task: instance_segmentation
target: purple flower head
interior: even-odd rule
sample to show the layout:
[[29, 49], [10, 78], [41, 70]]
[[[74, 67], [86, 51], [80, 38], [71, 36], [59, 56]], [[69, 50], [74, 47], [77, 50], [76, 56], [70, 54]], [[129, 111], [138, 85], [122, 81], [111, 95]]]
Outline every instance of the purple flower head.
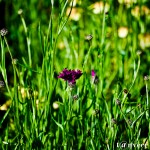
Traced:
[[60, 78], [64, 79], [64, 80], [69, 82], [69, 84], [75, 84], [77, 79], [79, 79], [82, 74], [83, 73], [79, 70], [69, 70], [65, 68], [59, 75], [58, 78]]
[[99, 80], [97, 75], [96, 74], [96, 73], [93, 69], [91, 72], [92, 79], [92, 83], [97, 84]]
[[92, 77], [95, 77], [96, 74], [94, 70], [92, 70], [91, 73]]

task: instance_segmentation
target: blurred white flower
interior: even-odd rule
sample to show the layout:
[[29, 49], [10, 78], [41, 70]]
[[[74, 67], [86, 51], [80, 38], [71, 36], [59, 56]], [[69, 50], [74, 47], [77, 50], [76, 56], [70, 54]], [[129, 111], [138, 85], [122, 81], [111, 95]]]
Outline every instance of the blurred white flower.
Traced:
[[53, 104], [53, 108], [56, 109], [60, 108], [59, 107], [59, 104], [55, 101]]
[[150, 34], [148, 33], [144, 33], [146, 34], [139, 34], [138, 36], [140, 47], [143, 49], [150, 47]]
[[21, 15], [23, 12], [23, 10], [21, 9], [18, 10], [18, 15]]
[[97, 14], [105, 12], [106, 13], [109, 11], [110, 7], [111, 6], [107, 3], [105, 3], [102, 1], [98, 2], [97, 2], [91, 5], [90, 8], [91, 9], [92, 9], [94, 14]]
[[[66, 14], [69, 15], [70, 14], [69, 18], [75, 21], [78, 21], [80, 19], [81, 15], [81, 10], [78, 8], [72, 8], [72, 10], [70, 6], [69, 8], [67, 8]], [[71, 10], [71, 14], [70, 12]]]
[[143, 5], [144, 6], [139, 7], [141, 6], [135, 6], [131, 11], [132, 16], [136, 17], [137, 18], [141, 17], [139, 16], [143, 16], [146, 15], [144, 16], [150, 15], [150, 10], [147, 6]]
[[123, 38], [127, 37], [128, 33], [128, 28], [123, 26], [119, 28], [118, 31], [118, 36], [121, 38]]

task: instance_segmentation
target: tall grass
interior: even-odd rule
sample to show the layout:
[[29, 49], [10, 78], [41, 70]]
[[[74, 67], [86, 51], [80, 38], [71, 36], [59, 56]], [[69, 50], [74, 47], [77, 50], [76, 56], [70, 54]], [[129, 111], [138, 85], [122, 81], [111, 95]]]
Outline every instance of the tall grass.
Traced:
[[[150, 126], [149, 117], [150, 113], [149, 108], [149, 63], [149, 45], [144, 43], [144, 48], [142, 41], [145, 35], [148, 34], [149, 17], [150, 9], [147, 15], [142, 6], [146, 6], [146, 1], [134, 3], [129, 5], [117, 3], [114, 1], [103, 1], [103, 7], [109, 5], [109, 9], [107, 13], [102, 8], [98, 14], [93, 13], [93, 2], [86, 2], [78, 1], [76, 8], [72, 1], [64, 0], [56, 2], [52, 0], [50, 3], [42, 1], [39, 2], [35, 1], [29, 3], [27, 10], [24, 8], [28, 2], [13, 4], [14, 18], [19, 23], [17, 31], [15, 23], [8, 26], [10, 30], [7, 35], [2, 35], [0, 38], [1, 47], [0, 58], [0, 66], [1, 76], [0, 80], [4, 82], [4, 86], [0, 86], [1, 93], [3, 94], [6, 101], [0, 108], [5, 108], [5, 112], [0, 121], [1, 136], [0, 137], [0, 146], [2, 150], [13, 149], [87, 149], [105, 149], [112, 150], [125, 148], [130, 149], [148, 149], [150, 140]], [[71, 69], [80, 69], [83, 74], [76, 82], [74, 87], [69, 86], [68, 82], [58, 78], [59, 73], [65, 68]], [[119, 35], [119, 27], [126, 27], [127, 35], [123, 36]], [[137, 6], [139, 7], [139, 16], [137, 17], [132, 14], [133, 9]], [[79, 20], [73, 20], [73, 10], [77, 8], [75, 16], [79, 15]], [[42, 11], [39, 3], [41, 2], [49, 11]], [[96, 74], [92, 78], [91, 71], [94, 70]], [[25, 12], [27, 11], [32, 12], [29, 17]], [[36, 11], [35, 4], [39, 4]], [[46, 18], [43, 22], [42, 16]], [[45, 12], [50, 12], [46, 16]], [[39, 9], [42, 13], [40, 16]], [[22, 10], [19, 10], [22, 5]]]

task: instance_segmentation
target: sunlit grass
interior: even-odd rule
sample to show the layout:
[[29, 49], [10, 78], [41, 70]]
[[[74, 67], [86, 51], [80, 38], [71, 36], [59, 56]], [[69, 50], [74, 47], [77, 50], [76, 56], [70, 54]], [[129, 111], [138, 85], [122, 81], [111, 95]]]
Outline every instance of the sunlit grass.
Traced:
[[[0, 89], [2, 102], [0, 108], [2, 114], [0, 120], [0, 136], [1, 149], [86, 149], [111, 149], [109, 150], [121, 149], [125, 146], [121, 142], [125, 141], [128, 148], [132, 145], [135, 149], [148, 148], [150, 140], [150, 126], [149, 117], [150, 113], [149, 88], [149, 76], [150, 72], [149, 68], [150, 60], [149, 52], [150, 44], [148, 27], [150, 23], [149, 15], [150, 11], [146, 5], [148, 1], [117, 1], [83, 2], [79, 0], [72, 3], [71, 1], [52, 1], [48, 3], [41, 1], [41, 5], [36, 1], [28, 3], [28, 8], [25, 7], [28, 2], [13, 4], [13, 13], [11, 17], [14, 22], [8, 26], [8, 34], [3, 28], [1, 31], [0, 43], [1, 48], [0, 55]], [[70, 76], [64, 72], [63, 80], [58, 77], [65, 68], [72, 71]], [[81, 70], [82, 74], [78, 79], [76, 70]], [[47, 9], [41, 9], [42, 4]], [[36, 10], [34, 4], [38, 4]], [[31, 15], [27, 15], [28, 10]]]

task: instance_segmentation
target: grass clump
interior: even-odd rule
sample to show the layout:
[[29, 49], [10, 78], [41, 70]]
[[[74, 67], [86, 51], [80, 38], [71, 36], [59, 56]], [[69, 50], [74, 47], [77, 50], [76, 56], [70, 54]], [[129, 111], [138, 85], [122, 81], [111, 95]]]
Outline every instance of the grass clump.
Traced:
[[[149, 64], [150, 60], [149, 53], [150, 44], [148, 27], [150, 23], [150, 10], [148, 1], [92, 1], [87, 2], [62, 0], [56, 2], [52, 0], [48, 2], [34, 0], [31, 2], [15, 3], [5, 2], [5, 8], [11, 7], [12, 15], [8, 13], [6, 17], [5, 25], [7, 29], [1, 29], [0, 44], [0, 93], [1, 107], [0, 126], [1, 138], [0, 136], [1, 149], [94, 149], [110, 149], [112, 150], [125, 148], [132, 149], [149, 149], [150, 135], [150, 126], [149, 117], [150, 113], [149, 90]], [[7, 17], [10, 17], [12, 24], [7, 23]]]

